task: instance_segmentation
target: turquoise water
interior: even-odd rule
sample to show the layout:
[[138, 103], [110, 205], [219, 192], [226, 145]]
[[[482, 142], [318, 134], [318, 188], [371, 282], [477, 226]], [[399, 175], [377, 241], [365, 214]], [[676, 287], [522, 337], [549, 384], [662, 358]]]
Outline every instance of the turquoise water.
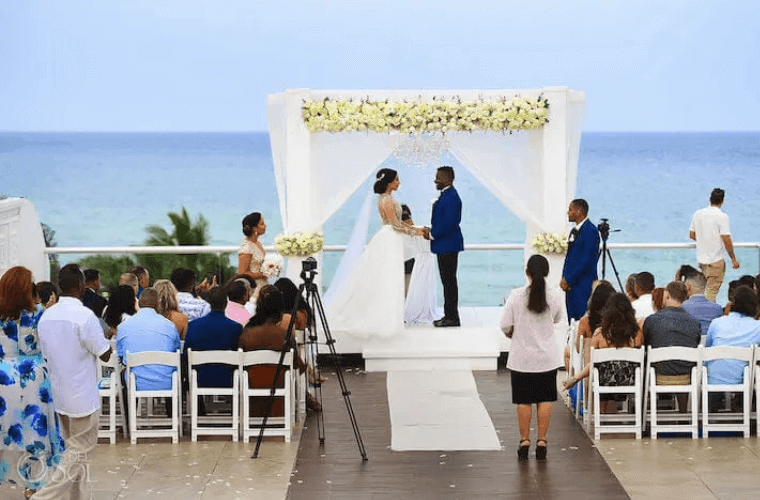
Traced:
[[[144, 226], [151, 224], [169, 225], [166, 213], [186, 207], [193, 218], [202, 213], [210, 222], [211, 244], [237, 245], [241, 239], [240, 220], [250, 211], [262, 211], [269, 227], [263, 243], [270, 245], [281, 226], [269, 141], [266, 133], [213, 134], [143, 133], [0, 133], [0, 194], [28, 197], [39, 211], [41, 220], [54, 228], [59, 246], [105, 246], [141, 244], [145, 238]], [[590, 201], [592, 221], [607, 216], [613, 228], [622, 230], [612, 234], [610, 242], [655, 242], [688, 241], [688, 228], [692, 213], [706, 204], [711, 188], [720, 187], [727, 191], [724, 209], [730, 216], [734, 241], [760, 241], [760, 231], [755, 221], [759, 211], [760, 133], [583, 133], [576, 194]], [[463, 232], [467, 243], [524, 242], [524, 225], [450, 156], [441, 159], [457, 168], [456, 184], [464, 203]], [[465, 252], [459, 261], [462, 305], [496, 305], [511, 287], [523, 285], [522, 252]], [[694, 250], [666, 251], [615, 250], [613, 257], [623, 280], [631, 272], [650, 270], [660, 284], [667, 282], [681, 263], [694, 263]], [[429, 223], [430, 202], [437, 194], [431, 181], [435, 170], [405, 167], [391, 157], [384, 164], [400, 170], [402, 184], [396, 198], [410, 205], [417, 223]], [[324, 227], [328, 244], [344, 244], [353, 225], [353, 218], [370, 186], [369, 180]], [[728, 279], [758, 272], [758, 250], [738, 250], [743, 269], [728, 272]], [[339, 256], [327, 254], [323, 266], [327, 283]]]

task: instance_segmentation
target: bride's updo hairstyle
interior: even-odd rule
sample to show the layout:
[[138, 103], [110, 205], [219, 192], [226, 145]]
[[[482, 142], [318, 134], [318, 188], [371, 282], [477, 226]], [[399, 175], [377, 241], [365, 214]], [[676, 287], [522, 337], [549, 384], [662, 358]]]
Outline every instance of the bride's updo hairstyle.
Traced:
[[397, 177], [398, 173], [394, 170], [389, 168], [382, 168], [377, 174], [375, 183], [373, 189], [375, 194], [383, 194], [387, 189], [388, 185], [394, 181]]
[[529, 298], [527, 307], [529, 311], [539, 314], [543, 312], [547, 309], [548, 305], [546, 298], [546, 283], [545, 279], [549, 273], [549, 265], [548, 261], [544, 256], [535, 254], [531, 256], [527, 262], [526, 273], [531, 279]]
[[261, 219], [261, 213], [257, 212], [253, 212], [244, 217], [242, 221], [242, 228], [243, 234], [247, 237], [251, 236], [253, 232], [253, 228], [257, 226]]

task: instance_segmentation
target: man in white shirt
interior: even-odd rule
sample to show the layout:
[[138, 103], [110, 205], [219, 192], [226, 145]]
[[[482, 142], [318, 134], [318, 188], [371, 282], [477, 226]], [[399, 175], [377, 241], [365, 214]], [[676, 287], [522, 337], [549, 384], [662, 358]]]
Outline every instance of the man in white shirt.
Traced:
[[729, 227], [729, 216], [721, 210], [724, 200], [724, 190], [715, 187], [710, 196], [710, 206], [699, 210], [694, 213], [691, 223], [689, 237], [696, 242], [697, 261], [704, 275], [707, 279], [707, 286], [705, 292], [705, 297], [714, 302], [724, 278], [726, 265], [723, 256], [724, 248], [731, 259], [733, 268], [738, 269], [740, 264], [735, 255]]
[[58, 468], [46, 485], [33, 495], [34, 500], [66, 498], [69, 493], [71, 499], [89, 498], [88, 465], [91, 461], [91, 454], [97, 443], [98, 423], [101, 401], [97, 386], [97, 357], [107, 362], [111, 353], [111, 347], [95, 314], [80, 301], [84, 288], [84, 275], [77, 264], [68, 264], [61, 269], [58, 276], [58, 283], [61, 293], [59, 302], [47, 310], [39, 322], [39, 334], [41, 347], [50, 376], [54, 402], [66, 448]]
[[639, 298], [633, 301], [632, 305], [635, 311], [637, 321], [647, 318], [655, 312], [652, 300], [652, 293], [655, 287], [655, 280], [653, 275], [648, 272], [636, 273], [634, 289]]

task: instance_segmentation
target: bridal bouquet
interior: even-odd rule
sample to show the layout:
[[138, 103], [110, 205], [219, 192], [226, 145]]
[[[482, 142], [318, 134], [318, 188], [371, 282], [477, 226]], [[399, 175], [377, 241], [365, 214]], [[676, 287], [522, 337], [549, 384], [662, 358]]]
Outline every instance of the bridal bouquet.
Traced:
[[563, 234], [553, 233], [542, 233], [537, 235], [532, 239], [531, 244], [535, 252], [543, 254], [563, 254], [567, 252], [567, 236]]
[[269, 279], [273, 279], [279, 276], [282, 270], [284, 262], [283, 258], [279, 255], [275, 254], [267, 254], [261, 266], [261, 272]]
[[316, 232], [301, 232], [288, 235], [284, 234], [276, 236], [274, 242], [276, 251], [281, 255], [285, 257], [304, 257], [312, 255], [321, 251], [324, 245], [324, 237], [322, 233]]

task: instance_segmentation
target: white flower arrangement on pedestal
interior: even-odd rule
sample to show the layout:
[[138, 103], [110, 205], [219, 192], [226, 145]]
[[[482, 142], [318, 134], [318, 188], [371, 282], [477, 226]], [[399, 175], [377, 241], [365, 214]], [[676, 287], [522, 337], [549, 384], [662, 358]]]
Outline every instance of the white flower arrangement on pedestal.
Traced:
[[275, 248], [278, 253], [285, 257], [306, 257], [312, 255], [321, 251], [324, 245], [324, 237], [322, 233], [316, 232], [298, 232], [291, 235], [281, 234], [275, 237], [274, 242]]
[[365, 131], [385, 132], [396, 131], [406, 133], [486, 130], [501, 131], [540, 129], [548, 120], [549, 103], [545, 97], [517, 97], [510, 99], [469, 101], [438, 99], [434, 98], [430, 101], [413, 100], [399, 102], [344, 99], [338, 100], [327, 98], [321, 101], [303, 101], [302, 112], [304, 123], [310, 132], [328, 132]]
[[276, 254], [267, 254], [261, 266], [261, 272], [269, 279], [273, 279], [279, 277], [283, 267], [284, 263], [284, 259], [280, 255]]
[[556, 233], [542, 233], [537, 235], [531, 240], [531, 244], [534, 251], [541, 254], [566, 254], [568, 246], [567, 241], [567, 235]]

